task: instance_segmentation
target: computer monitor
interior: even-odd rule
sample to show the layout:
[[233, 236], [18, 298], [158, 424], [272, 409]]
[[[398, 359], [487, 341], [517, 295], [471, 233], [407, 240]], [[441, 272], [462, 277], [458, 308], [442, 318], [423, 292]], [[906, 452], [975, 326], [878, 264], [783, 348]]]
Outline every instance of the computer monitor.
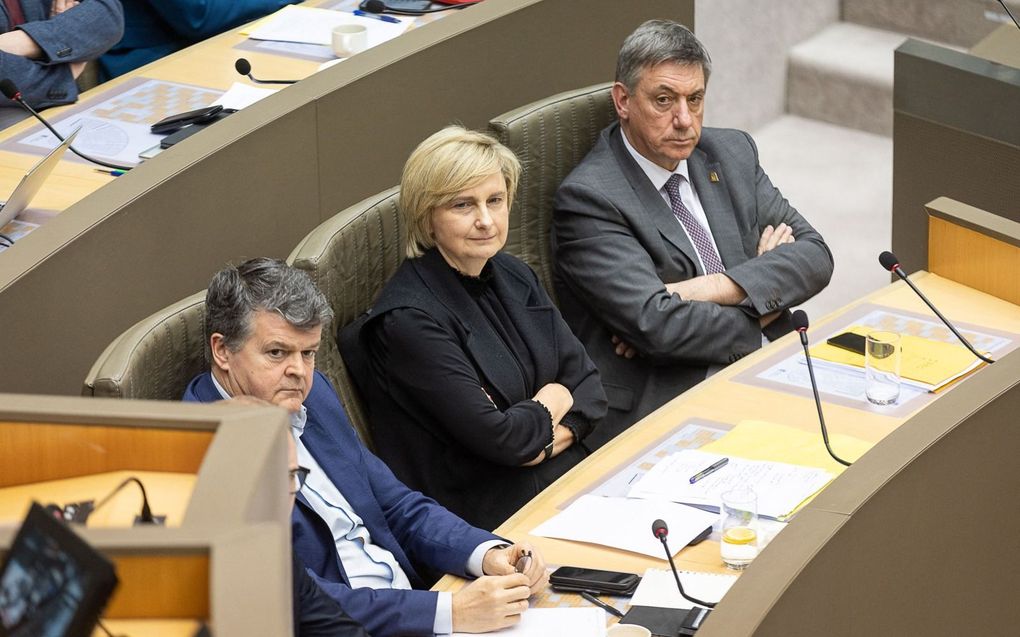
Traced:
[[112, 563], [37, 503], [33, 504], [0, 568], [0, 637], [89, 637], [118, 581]]

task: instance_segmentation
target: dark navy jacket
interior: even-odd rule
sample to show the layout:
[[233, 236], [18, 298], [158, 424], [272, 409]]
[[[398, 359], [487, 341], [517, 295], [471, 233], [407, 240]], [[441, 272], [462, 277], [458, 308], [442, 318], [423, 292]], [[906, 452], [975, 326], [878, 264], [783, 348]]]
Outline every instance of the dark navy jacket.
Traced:
[[[385, 464], [364, 447], [351, 426], [335, 391], [327, 378], [316, 370], [311, 391], [304, 404], [307, 410], [307, 420], [301, 440], [327, 475], [363, 520], [375, 543], [392, 552], [414, 587], [425, 587], [421, 574], [425, 569], [465, 576], [466, 563], [474, 549], [483, 542], [501, 538], [471, 526], [419, 492], [412, 491], [397, 479]], [[295, 551], [324, 590], [375, 637], [403, 635], [432, 635], [438, 593], [421, 590], [350, 588], [348, 577], [339, 559], [331, 531], [299, 493], [292, 519], [292, 537]], [[215, 402], [222, 398], [213, 384], [210, 372], [198, 376], [188, 384], [183, 400], [193, 402]]]

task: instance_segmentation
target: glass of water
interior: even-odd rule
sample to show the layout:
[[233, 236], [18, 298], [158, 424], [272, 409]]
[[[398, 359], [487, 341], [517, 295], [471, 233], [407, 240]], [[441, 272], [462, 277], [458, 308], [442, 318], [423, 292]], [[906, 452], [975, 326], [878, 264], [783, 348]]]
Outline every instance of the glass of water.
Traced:
[[722, 560], [729, 569], [742, 570], [752, 562], [759, 552], [757, 502], [756, 493], [749, 487], [741, 487], [723, 493], [721, 497], [721, 527], [720, 552]]
[[872, 403], [878, 405], [894, 404], [899, 399], [901, 380], [901, 362], [902, 356], [900, 335], [894, 332], [876, 331], [868, 334], [866, 339], [865, 358], [866, 383], [865, 387], [867, 399]]

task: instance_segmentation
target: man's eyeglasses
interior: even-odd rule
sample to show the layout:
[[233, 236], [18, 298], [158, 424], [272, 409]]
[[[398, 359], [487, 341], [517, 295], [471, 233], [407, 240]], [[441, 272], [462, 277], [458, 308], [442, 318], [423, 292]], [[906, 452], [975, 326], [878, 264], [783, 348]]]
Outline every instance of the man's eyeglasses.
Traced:
[[303, 487], [311, 470], [302, 466], [296, 467], [298, 468], [289, 469], [289, 475], [291, 486], [290, 495], [296, 495]]

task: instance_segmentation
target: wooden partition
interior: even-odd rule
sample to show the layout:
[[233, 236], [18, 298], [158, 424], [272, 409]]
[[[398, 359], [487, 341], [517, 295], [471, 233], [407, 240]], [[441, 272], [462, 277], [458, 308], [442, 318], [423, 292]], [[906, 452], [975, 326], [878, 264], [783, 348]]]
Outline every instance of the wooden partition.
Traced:
[[908, 273], [927, 267], [927, 218], [924, 205], [938, 197], [945, 196], [965, 202], [1004, 218], [1020, 221], [1020, 179], [1014, 178], [1020, 171], [1020, 69], [925, 42], [909, 40], [895, 52], [893, 155], [893, 200], [892, 243], [894, 251]]
[[1020, 492], [1020, 473], [1016, 469], [1016, 451], [1020, 446], [1020, 433], [1015, 416], [1020, 410], [1020, 353], [1006, 356], [910, 419], [832, 483], [768, 546], [733, 587], [699, 632], [699, 637], [770, 636], [796, 637], [877, 635], [882, 636], [923, 635], [936, 636], [1013, 634], [1020, 622], [1016, 593], [1020, 588], [1020, 572], [1015, 567], [1016, 549], [999, 531], [1020, 526], [1020, 508], [1015, 506], [1015, 495]]
[[[30, 489], [33, 481], [121, 470], [195, 473], [194, 487], [186, 499], [183, 520], [177, 527], [131, 527], [129, 515], [121, 526], [76, 528], [77, 532], [114, 562], [121, 582], [105, 614], [118, 633], [116, 620], [150, 620], [157, 634], [192, 634], [199, 622], [209, 622], [217, 636], [288, 635], [291, 630], [291, 558], [286, 449], [288, 416], [281, 409], [232, 405], [212, 405], [0, 394], [0, 492], [5, 488]], [[17, 528], [0, 526], [0, 556], [11, 545]], [[161, 631], [170, 620], [185, 620], [182, 633]]]
[[[111, 340], [139, 319], [206, 285], [210, 276], [228, 261], [261, 255], [284, 257], [311, 228], [340, 210], [396, 183], [407, 153], [428, 134], [453, 121], [482, 128], [490, 117], [542, 97], [613, 78], [615, 56], [625, 35], [648, 18], [670, 18], [693, 25], [693, 0], [494, 0], [488, 0], [367, 51], [285, 89], [189, 139], [93, 193], [20, 242], [0, 258], [0, 331], [7, 336], [0, 385], [5, 391], [77, 394], [91, 363]], [[176, 55], [195, 55], [194, 65], [220, 64], [227, 70], [241, 51], [226, 50], [210, 60], [201, 45]], [[278, 66], [266, 65], [267, 73], [287, 73]]]
[[987, 212], [942, 196], [926, 205], [929, 221], [928, 253], [929, 271], [1016, 304], [1020, 304], [1020, 223]]

